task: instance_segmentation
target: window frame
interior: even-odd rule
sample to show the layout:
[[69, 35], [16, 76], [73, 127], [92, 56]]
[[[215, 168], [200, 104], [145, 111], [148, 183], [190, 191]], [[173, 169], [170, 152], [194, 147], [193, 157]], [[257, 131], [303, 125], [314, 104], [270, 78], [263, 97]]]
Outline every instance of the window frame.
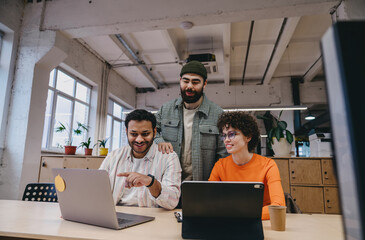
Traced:
[[[121, 123], [121, 130], [119, 140], [120, 144], [117, 148], [123, 147], [123, 137], [125, 137], [128, 144], [128, 140], [127, 135], [125, 131], [122, 130], [125, 129], [125, 111], [130, 111], [125, 107], [118, 101], [111, 97], [110, 96], [108, 100], [108, 103], [107, 120], [110, 115], [111, 118], [110, 135], [109, 138], [109, 147], [110, 151], [115, 150], [114, 148], [113, 150], [113, 144], [114, 126], [114, 122], [115, 120]], [[120, 106], [122, 110], [121, 115], [122, 115], [121, 118], [117, 117], [113, 115], [114, 105], [114, 103]], [[108, 128], [106, 123], [106, 128], [105, 132]], [[108, 133], [106, 131], [106, 135], [110, 134], [109, 133]], [[123, 132], [124, 134], [126, 136], [123, 136]], [[111, 104], [111, 107], [108, 105]], [[107, 122], [108, 124], [108, 119]]]
[[[75, 104], [77, 102], [86, 105], [88, 108], [87, 126], [89, 124], [90, 120], [91, 98], [92, 86], [88, 84], [84, 81], [66, 70], [60, 67], [56, 67], [51, 71], [55, 70], [55, 72], [52, 80], [53, 82], [53, 87], [48, 84], [47, 99], [49, 90], [53, 91], [52, 107], [51, 116], [50, 126], [47, 130], [47, 136], [46, 145], [45, 149], [42, 145], [42, 151], [57, 151], [59, 148], [52, 146], [55, 126], [56, 122], [55, 121], [55, 114], [57, 103], [57, 97], [60, 96], [72, 102], [72, 107], [70, 127], [74, 125]], [[75, 82], [74, 81], [73, 93], [74, 97], [68, 94], [57, 89], [57, 77], [59, 71], [60, 71], [72, 78]], [[88, 99], [89, 103], [76, 98], [77, 83], [78, 83], [88, 88], [90, 92]], [[84, 141], [86, 140], [89, 135], [87, 131]], [[72, 136], [69, 137], [68, 141], [71, 141]], [[44, 137], [44, 132], [42, 138]]]

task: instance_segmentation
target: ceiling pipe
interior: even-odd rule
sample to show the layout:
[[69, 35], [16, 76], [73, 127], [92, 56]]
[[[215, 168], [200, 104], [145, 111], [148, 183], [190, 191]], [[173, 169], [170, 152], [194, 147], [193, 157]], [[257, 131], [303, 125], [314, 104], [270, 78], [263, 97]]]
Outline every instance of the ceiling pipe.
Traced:
[[247, 62], [250, 48], [252, 36], [254, 24], [254, 21], [251, 21], [250, 30], [248, 41], [247, 49], [246, 53], [244, 66], [242, 78], [242, 84], [241, 82], [242, 86], [244, 84], [244, 80], [247, 66]]
[[271, 55], [267, 66], [266, 68], [260, 84], [258, 85], [262, 85], [264, 81], [268, 71], [270, 67], [274, 56], [278, 46], [285, 27], [288, 19], [286, 18], [284, 18], [276, 41]]
[[305, 73], [303, 76], [303, 80], [304, 79], [308, 76], [307, 75], [319, 61], [322, 60], [322, 53], [319, 58], [313, 63]]
[[153, 82], [151, 82], [153, 85], [159, 89], [160, 89], [164, 88], [164, 84], [160, 83], [151, 72], [145, 64], [137, 55], [128, 44], [122, 37], [120, 34], [115, 34], [116, 37], [123, 46], [130, 54], [134, 60], [139, 66], [150, 78]]

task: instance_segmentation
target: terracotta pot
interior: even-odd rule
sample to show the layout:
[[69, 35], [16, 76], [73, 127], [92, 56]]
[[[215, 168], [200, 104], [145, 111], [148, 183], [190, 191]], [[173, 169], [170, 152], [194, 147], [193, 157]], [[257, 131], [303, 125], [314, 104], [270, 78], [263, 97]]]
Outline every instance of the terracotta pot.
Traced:
[[93, 149], [91, 148], [86, 148], [84, 149], [85, 155], [92, 155], [92, 153]]
[[99, 155], [102, 156], [106, 156], [108, 153], [108, 148], [100, 148], [99, 151]]
[[75, 154], [77, 147], [75, 146], [64, 146], [65, 151], [65, 155], [75, 155]]

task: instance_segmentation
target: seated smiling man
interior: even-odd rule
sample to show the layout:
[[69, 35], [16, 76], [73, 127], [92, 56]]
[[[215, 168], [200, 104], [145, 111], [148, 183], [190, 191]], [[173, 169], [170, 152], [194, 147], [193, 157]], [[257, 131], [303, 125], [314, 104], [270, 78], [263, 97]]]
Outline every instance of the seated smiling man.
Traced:
[[116, 204], [145, 207], [162, 207], [168, 209], [174, 209], [177, 205], [180, 197], [181, 169], [179, 160], [177, 154], [174, 152], [170, 154], [163, 154], [158, 151], [158, 146], [153, 140], [156, 133], [156, 119], [153, 114], [145, 110], [137, 109], [127, 115], [125, 123], [129, 146], [122, 147], [111, 152], [105, 159], [99, 168], [108, 171], [113, 194], [114, 201]]

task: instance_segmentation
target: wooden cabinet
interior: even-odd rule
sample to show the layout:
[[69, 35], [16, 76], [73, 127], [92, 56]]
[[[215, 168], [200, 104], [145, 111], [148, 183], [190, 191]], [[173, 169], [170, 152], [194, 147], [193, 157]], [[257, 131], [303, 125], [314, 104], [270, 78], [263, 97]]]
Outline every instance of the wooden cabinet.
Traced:
[[41, 158], [39, 175], [38, 182], [53, 182], [54, 180], [52, 172], [52, 168], [71, 168], [92, 169], [98, 169], [105, 157], [89, 156], [80, 156], [76, 155], [72, 156], [66, 156], [62, 155], [56, 156], [42, 156]]
[[340, 211], [339, 196], [338, 192], [338, 188], [334, 187], [325, 187], [324, 190], [325, 209], [325, 212], [328, 213], [339, 213]]
[[302, 212], [315, 213], [324, 213], [324, 207], [323, 188], [321, 187], [301, 187], [297, 186], [299, 187], [291, 187], [291, 194], [294, 200], [297, 204], [301, 210]]
[[40, 171], [39, 174], [38, 182], [42, 182], [46, 183], [50, 182], [54, 182], [54, 178], [52, 172], [52, 168], [63, 168], [63, 161], [61, 158], [51, 157], [41, 157]]
[[337, 182], [334, 171], [333, 161], [328, 159], [323, 159], [321, 160], [322, 164], [322, 168], [323, 184], [328, 185], [337, 185]]
[[317, 160], [312, 160], [306, 159], [308, 160], [302, 160], [290, 159], [289, 161], [290, 177], [291, 184], [309, 184], [318, 185], [322, 184], [321, 169], [321, 162]]
[[275, 161], [278, 167], [280, 174], [281, 181], [282, 183], [283, 191], [289, 193], [290, 193], [289, 176], [289, 164], [287, 160], [275, 159]]
[[276, 162], [280, 172], [282, 184], [284, 192], [290, 193], [303, 213], [327, 213], [340, 214], [339, 196], [332, 158], [274, 158], [275, 162]]

